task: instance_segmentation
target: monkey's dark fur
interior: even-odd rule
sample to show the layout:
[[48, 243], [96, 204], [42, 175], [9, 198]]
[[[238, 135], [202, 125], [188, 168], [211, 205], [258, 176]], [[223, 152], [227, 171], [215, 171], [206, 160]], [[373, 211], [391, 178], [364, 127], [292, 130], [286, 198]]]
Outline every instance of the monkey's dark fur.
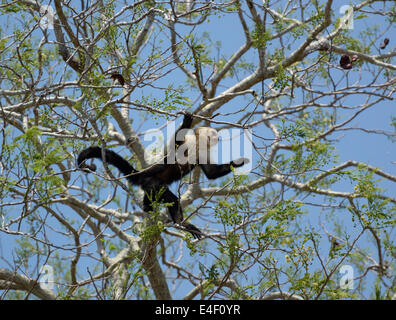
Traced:
[[[152, 200], [158, 201], [161, 203], [167, 203], [170, 216], [174, 223], [180, 223], [192, 234], [194, 238], [200, 239], [202, 235], [201, 231], [193, 225], [183, 221], [183, 213], [177, 196], [170, 191], [168, 187], [171, 183], [179, 180], [192, 171], [196, 165], [199, 165], [205, 174], [210, 179], [215, 179], [223, 176], [231, 172], [231, 167], [239, 167], [244, 165], [248, 160], [243, 158], [224, 164], [219, 165], [215, 164], [191, 164], [187, 163], [182, 165], [177, 163], [169, 164], [168, 155], [164, 160], [163, 164], [155, 164], [146, 169], [139, 171], [133, 168], [131, 164], [119, 155], [111, 150], [105, 149], [104, 152], [106, 162], [114, 166], [126, 177], [130, 184], [140, 186], [143, 190], [145, 194], [143, 201], [143, 209], [147, 212], [153, 211]], [[93, 158], [102, 159], [102, 149], [99, 147], [89, 147], [80, 153], [77, 160], [78, 167], [83, 170], [90, 169], [92, 165], [85, 164], [85, 160]], [[182, 129], [187, 129], [191, 128], [193, 119], [191, 114], [186, 114], [182, 124], [176, 133]]]

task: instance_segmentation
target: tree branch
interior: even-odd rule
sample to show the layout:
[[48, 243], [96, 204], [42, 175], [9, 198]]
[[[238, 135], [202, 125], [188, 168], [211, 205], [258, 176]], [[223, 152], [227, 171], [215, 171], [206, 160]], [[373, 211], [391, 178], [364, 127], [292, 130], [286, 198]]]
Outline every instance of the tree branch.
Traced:
[[[0, 268], [0, 280], [4, 281], [0, 281], [0, 289], [8, 289], [8, 288], [16, 290], [22, 290], [30, 292], [36, 296], [40, 299], [47, 300], [55, 300], [56, 296], [53, 292], [41, 286], [40, 283], [33, 279], [9, 270], [8, 269]], [[12, 285], [9, 288], [8, 285]]]

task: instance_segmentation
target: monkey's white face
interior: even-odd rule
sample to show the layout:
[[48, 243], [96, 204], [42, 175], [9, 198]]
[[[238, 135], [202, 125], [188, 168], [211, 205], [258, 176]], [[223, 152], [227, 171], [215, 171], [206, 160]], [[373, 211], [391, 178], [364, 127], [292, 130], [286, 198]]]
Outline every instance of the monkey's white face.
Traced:
[[204, 164], [209, 163], [210, 153], [210, 148], [218, 143], [218, 135], [216, 130], [212, 128], [208, 127], [198, 127], [193, 132], [191, 131], [185, 135], [184, 139], [184, 143], [177, 149], [176, 159], [179, 164], [183, 164], [187, 163], [191, 164], [195, 164], [199, 163]]
[[218, 135], [217, 131], [213, 128], [207, 127], [198, 127], [195, 132], [197, 137], [198, 137], [199, 142], [199, 146], [201, 147], [206, 145], [208, 149], [209, 148], [216, 145], [218, 142]]

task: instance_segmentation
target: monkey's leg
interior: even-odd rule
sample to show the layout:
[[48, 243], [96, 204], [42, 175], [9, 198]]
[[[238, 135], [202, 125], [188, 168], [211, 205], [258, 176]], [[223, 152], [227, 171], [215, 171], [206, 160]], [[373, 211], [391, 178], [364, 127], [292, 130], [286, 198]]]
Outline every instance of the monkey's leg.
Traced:
[[162, 202], [166, 203], [170, 206], [168, 206], [168, 211], [174, 223], [178, 223], [185, 227], [187, 231], [191, 233], [191, 234], [194, 238], [199, 239], [202, 237], [202, 232], [196, 227], [193, 224], [186, 222], [183, 221], [183, 212], [179, 202], [179, 198], [175, 195], [167, 188], [162, 194], [161, 199], [162, 197]]

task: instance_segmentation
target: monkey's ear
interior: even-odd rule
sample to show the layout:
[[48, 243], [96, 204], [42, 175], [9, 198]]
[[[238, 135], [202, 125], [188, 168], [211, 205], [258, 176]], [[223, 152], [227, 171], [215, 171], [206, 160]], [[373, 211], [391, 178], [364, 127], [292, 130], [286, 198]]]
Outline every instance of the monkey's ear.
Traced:
[[352, 67], [352, 65], [351, 60], [349, 56], [344, 54], [344, 55], [341, 56], [340, 61], [340, 66], [344, 69], [351, 69]]
[[382, 41], [384, 42], [380, 45], [380, 49], [382, 49], [382, 50], [386, 48], [386, 47], [389, 43], [390, 39], [389, 41], [389, 38], [386, 38]]

